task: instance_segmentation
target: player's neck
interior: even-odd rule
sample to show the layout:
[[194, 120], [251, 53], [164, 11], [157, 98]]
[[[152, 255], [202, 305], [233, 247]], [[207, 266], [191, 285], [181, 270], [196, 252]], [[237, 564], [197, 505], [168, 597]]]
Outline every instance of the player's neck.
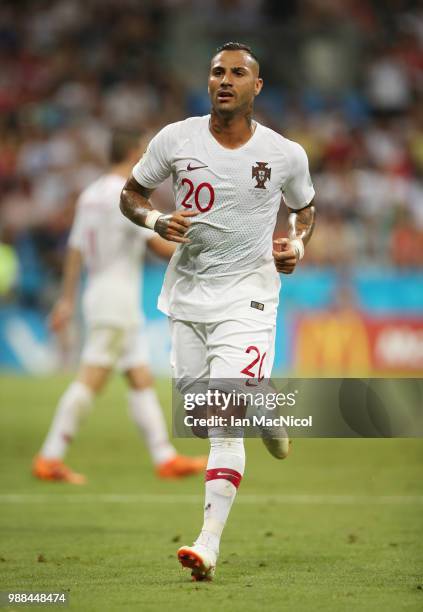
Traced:
[[110, 173], [118, 175], [127, 178], [131, 171], [134, 164], [132, 161], [130, 162], [125, 161], [120, 163], [114, 164], [110, 167]]
[[235, 115], [230, 117], [226, 117], [218, 114], [212, 109], [209, 127], [210, 131], [216, 140], [225, 148], [235, 149], [240, 147], [250, 140], [256, 128], [256, 123], [252, 121], [251, 115]]

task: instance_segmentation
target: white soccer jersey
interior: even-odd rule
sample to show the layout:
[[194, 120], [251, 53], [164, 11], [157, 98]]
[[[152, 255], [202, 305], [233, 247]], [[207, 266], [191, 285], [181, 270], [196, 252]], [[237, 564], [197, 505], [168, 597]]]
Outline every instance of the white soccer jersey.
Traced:
[[159, 300], [159, 309], [176, 319], [203, 322], [210, 322], [239, 317], [275, 321], [279, 295], [280, 281], [272, 258], [272, 238], [282, 194], [289, 208], [299, 209], [309, 204], [315, 194], [309, 173], [307, 157], [302, 147], [260, 124], [248, 142], [235, 150], [228, 149], [219, 144], [209, 130], [210, 115], [206, 115], [168, 125], [153, 138], [145, 154], [133, 169], [133, 176], [143, 186], [150, 189], [156, 188], [167, 176], [172, 175], [176, 209], [198, 211], [187, 234], [191, 244], [179, 245], [169, 265]]
[[75, 218], [69, 240], [70, 246], [81, 251], [88, 275], [87, 282], [83, 297], [83, 309], [86, 320], [89, 324], [101, 324], [125, 327], [136, 325], [141, 322], [140, 303], [140, 267], [143, 257], [147, 240], [155, 235], [153, 231], [138, 227], [127, 220], [120, 212], [119, 204], [121, 192], [126, 180], [119, 175], [110, 173], [102, 176], [83, 191], [78, 200]]

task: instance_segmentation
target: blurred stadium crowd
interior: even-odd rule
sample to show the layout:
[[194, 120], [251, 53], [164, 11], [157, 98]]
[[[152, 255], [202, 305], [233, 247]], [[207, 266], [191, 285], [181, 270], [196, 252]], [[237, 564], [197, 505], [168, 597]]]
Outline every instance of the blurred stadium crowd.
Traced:
[[420, 3], [407, 0], [160, 0], [143, 1], [133, 0], [3, 0], [0, 9], [0, 241], [12, 248], [20, 264], [21, 274], [16, 294], [22, 304], [47, 306], [55, 294], [77, 193], [105, 169], [110, 131], [116, 127], [142, 127], [153, 132], [169, 122], [209, 112], [206, 84], [208, 62], [214, 47], [230, 39], [250, 44], [261, 59], [265, 88], [257, 101], [256, 118], [302, 144], [308, 153], [316, 189], [319, 220], [315, 235], [307, 249], [307, 265], [344, 267], [373, 265], [412, 269], [423, 264], [423, 9]]

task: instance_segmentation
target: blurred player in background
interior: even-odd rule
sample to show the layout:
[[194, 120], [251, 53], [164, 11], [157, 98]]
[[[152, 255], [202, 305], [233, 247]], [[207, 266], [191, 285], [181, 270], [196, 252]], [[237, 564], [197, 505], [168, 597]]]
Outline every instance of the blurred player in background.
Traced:
[[147, 247], [160, 257], [170, 259], [175, 246], [149, 229], [137, 228], [122, 216], [119, 209], [119, 198], [125, 179], [147, 144], [145, 137], [138, 133], [119, 130], [112, 135], [110, 158], [111, 166], [109, 171], [84, 190], [77, 203], [76, 215], [71, 232], [65, 264], [62, 294], [50, 316], [50, 328], [56, 332], [65, 327], [74, 313], [82, 267], [86, 267], [88, 273], [87, 284], [83, 294], [83, 312], [87, 328], [87, 338], [83, 348], [79, 373], [60, 399], [52, 424], [39, 454], [33, 461], [33, 475], [44, 480], [59, 480], [83, 485], [85, 477], [74, 472], [63, 463], [64, 456], [77, 431], [81, 419], [88, 411], [94, 398], [104, 386], [114, 368], [121, 370], [125, 375], [130, 388], [128, 398], [130, 411], [145, 440], [158, 475], [163, 478], [178, 478], [202, 471], [206, 465], [205, 458], [190, 458], [179, 455], [169, 440], [165, 421], [157, 398], [148, 364], [147, 342], [140, 305], [140, 267]]
[[[168, 267], [158, 307], [170, 317], [172, 340], [172, 356], [174, 375], [183, 394], [191, 379], [210, 378], [210, 389], [230, 392], [233, 387], [225, 388], [225, 379], [236, 379], [245, 385], [263, 377], [270, 377], [273, 361], [276, 318], [280, 285], [279, 272], [291, 274], [304, 254], [304, 246], [310, 237], [314, 226], [313, 187], [309, 174], [307, 157], [301, 146], [252, 120], [253, 101], [263, 88], [257, 59], [247, 46], [236, 43], [226, 43], [212, 59], [208, 85], [212, 108], [211, 115], [191, 118], [165, 127], [150, 143], [145, 155], [134, 168], [121, 195], [121, 210], [136, 224], [154, 229], [160, 236], [180, 243]], [[192, 547], [179, 548], [178, 557], [183, 566], [191, 568], [193, 578], [199, 580], [212, 578], [217, 560], [221, 535], [244, 472], [245, 456], [242, 434], [234, 428], [209, 427], [210, 451], [206, 474], [204, 522], [199, 536]], [[148, 199], [153, 190], [172, 173], [176, 198], [176, 213], [165, 215], [153, 209]], [[279, 239], [272, 250], [272, 239], [282, 194], [289, 211], [289, 238]], [[282, 439], [266, 446], [275, 457], [282, 458], [287, 454], [287, 441]], [[216, 415], [215, 406], [208, 405], [208, 416]]]

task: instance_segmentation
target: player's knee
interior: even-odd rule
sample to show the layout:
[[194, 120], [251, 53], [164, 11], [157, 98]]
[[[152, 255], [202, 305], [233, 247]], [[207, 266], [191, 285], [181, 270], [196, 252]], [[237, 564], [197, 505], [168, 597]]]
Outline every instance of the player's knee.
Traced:
[[154, 382], [153, 376], [149, 368], [145, 366], [134, 368], [127, 371], [126, 374], [130, 387], [134, 390], [140, 391], [148, 388], [153, 386]]
[[196, 399], [198, 394], [204, 395], [207, 390], [207, 385], [204, 381], [181, 377], [178, 379], [174, 379], [174, 383], [176, 390], [181, 396], [179, 404], [178, 402], [177, 412], [182, 411], [184, 417], [189, 415], [190, 419], [190, 428], [194, 436], [203, 439], [208, 438], [208, 426], [204, 424], [207, 418], [207, 406], [197, 404]]
[[208, 436], [208, 428], [206, 424], [204, 424], [207, 420], [207, 407], [195, 406], [191, 413], [193, 418], [192, 417], [193, 424], [191, 425], [191, 429], [195, 437], [206, 439]]
[[202, 439], [207, 439], [208, 435], [208, 430], [206, 426], [202, 426], [196, 425], [195, 426], [191, 426], [191, 430], [194, 436], [199, 438]]
[[77, 382], [87, 388], [94, 396], [100, 393], [104, 387], [110, 375], [110, 367], [94, 366], [83, 364], [78, 374], [76, 381]]

